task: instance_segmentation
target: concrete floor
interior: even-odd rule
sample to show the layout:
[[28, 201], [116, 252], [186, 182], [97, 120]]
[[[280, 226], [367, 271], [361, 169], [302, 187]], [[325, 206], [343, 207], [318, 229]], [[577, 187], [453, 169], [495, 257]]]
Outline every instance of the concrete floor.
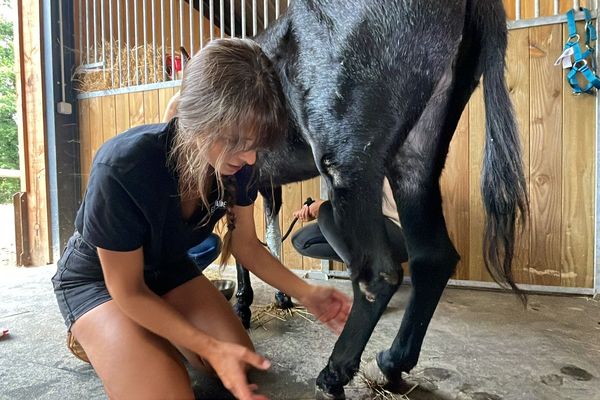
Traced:
[[[578, 297], [530, 296], [530, 310], [523, 311], [513, 296], [501, 293], [453, 289], [447, 289], [428, 331], [419, 363], [411, 375], [421, 386], [405, 397], [398, 398], [446, 400], [549, 399], [573, 399], [600, 400], [600, 303], [591, 299]], [[91, 367], [72, 356], [65, 347], [65, 329], [56, 305], [49, 280], [54, 272], [53, 266], [26, 269], [0, 266], [0, 326], [10, 328], [10, 335], [0, 340], [0, 399], [104, 399], [105, 395], [100, 382]], [[252, 378], [271, 399], [314, 399], [314, 379], [325, 364], [336, 339], [324, 327], [297, 316], [284, 321], [274, 320], [262, 327], [252, 330], [251, 334], [258, 351], [272, 360], [272, 369], [265, 373], [253, 373]], [[410, 288], [404, 286], [392, 300], [364, 353], [363, 360], [371, 360], [377, 351], [390, 345], [397, 331]], [[223, 396], [218, 383], [193, 373], [193, 380], [199, 398], [218, 398]], [[384, 398], [369, 390], [360, 379], [356, 379], [345, 389], [348, 399], [365, 399]], [[256, 304], [267, 304], [273, 296], [273, 289], [255, 279]], [[350, 293], [349, 281], [334, 280], [328, 283]]]

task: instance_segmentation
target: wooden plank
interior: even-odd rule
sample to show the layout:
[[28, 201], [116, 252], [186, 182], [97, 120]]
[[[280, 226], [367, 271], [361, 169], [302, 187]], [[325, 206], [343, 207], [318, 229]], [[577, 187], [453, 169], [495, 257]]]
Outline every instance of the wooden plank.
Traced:
[[117, 133], [121, 133], [125, 131], [130, 128], [130, 115], [129, 94], [125, 93], [126, 94], [120, 94], [115, 96], [115, 129]]
[[116, 135], [116, 122], [115, 99], [114, 95], [107, 96], [101, 97], [102, 117], [102, 130], [103, 142], [105, 142], [109, 139]]
[[531, 203], [531, 244], [530, 263], [531, 283], [551, 286], [560, 284], [561, 227], [562, 169], [561, 161], [562, 147], [562, 73], [560, 69], [549, 67], [562, 51], [562, 30], [560, 25], [530, 28], [531, 113], [530, 130], [531, 152], [530, 160], [531, 176]]
[[133, 92], [129, 94], [129, 115], [130, 127], [134, 127], [136, 126], [143, 125], [145, 120], [144, 115], [144, 96], [143, 92]]
[[263, 198], [260, 194], [256, 200], [254, 204], [254, 218], [256, 230], [256, 233], [259, 239], [263, 242], [265, 242], [265, 224], [264, 207], [264, 203]]
[[159, 107], [159, 97], [158, 90], [152, 90], [148, 91], [143, 91], [143, 96], [144, 122], [147, 124], [151, 124], [160, 122], [161, 117], [161, 113]]
[[[561, 286], [593, 288], [594, 268], [593, 261], [594, 253], [594, 190], [595, 186], [594, 169], [595, 162], [594, 158], [596, 109], [596, 97], [587, 95], [573, 96], [569, 84], [563, 78], [563, 129], [562, 170], [563, 174], [562, 189], [562, 210], [561, 251]], [[566, 27], [563, 28], [563, 42], [567, 39], [568, 35]], [[583, 23], [578, 23], [578, 31], [583, 33]]]
[[95, 155], [97, 151], [104, 141], [102, 130], [103, 123], [102, 118], [102, 97], [95, 97], [90, 99], [89, 104], [89, 125], [91, 153], [92, 162]]
[[482, 89], [480, 85], [474, 92], [470, 100], [468, 112], [469, 118], [469, 196], [470, 212], [469, 235], [469, 268], [468, 279], [488, 281], [492, 280], [484, 265], [482, 249], [483, 248], [484, 216], [483, 204], [481, 197], [481, 182], [480, 178], [483, 159], [483, 151], [485, 139], [485, 110]]
[[469, 164], [469, 115], [467, 107], [461, 117], [453, 138], [440, 182], [442, 192], [445, 221], [452, 241], [461, 257], [454, 279], [467, 279], [469, 274]]
[[[283, 202], [280, 214], [281, 214], [283, 224], [282, 235], [286, 232], [293, 220], [293, 212], [300, 208], [303, 202], [302, 197], [302, 187], [301, 183], [293, 183], [282, 186]], [[282, 254], [285, 264], [288, 268], [295, 269], [303, 269], [302, 257], [293, 247], [289, 239], [283, 243]], [[300, 229], [300, 225], [296, 224], [292, 230], [291, 236]]]
[[79, 124], [80, 146], [80, 154], [81, 174], [82, 180], [81, 185], [82, 191], [82, 195], [84, 194], [86, 189], [90, 171], [92, 158], [91, 145], [90, 123], [89, 118], [90, 99], [79, 100], [78, 109], [79, 107]]
[[515, 0], [505, 0], [503, 1], [508, 21], [509, 20], [515, 20], [516, 16], [516, 11], [515, 4], [516, 4]]
[[173, 88], [164, 88], [158, 90], [158, 108], [161, 120], [161, 121], [165, 122], [164, 119], [165, 112], [169, 101], [173, 95]]
[[[309, 196], [314, 200], [320, 199], [320, 179], [321, 178], [318, 177], [302, 182], [302, 204]], [[309, 257], [302, 257], [303, 269], [308, 270], [321, 270], [321, 260], [316, 259]], [[305, 223], [301, 223], [302, 228], [308, 224], [316, 223], [316, 221]], [[300, 205], [297, 207], [300, 208]]]
[[[506, 77], [511, 99], [519, 129], [522, 152], [524, 173], [529, 187], [529, 179], [530, 175], [529, 162], [530, 144], [529, 140], [530, 120], [530, 77], [529, 44], [529, 29], [520, 29], [510, 31], [507, 53], [507, 73]], [[530, 228], [527, 223], [525, 227], [518, 226], [515, 242], [515, 257], [513, 261], [513, 271], [516, 282], [530, 284], [529, 268]]]

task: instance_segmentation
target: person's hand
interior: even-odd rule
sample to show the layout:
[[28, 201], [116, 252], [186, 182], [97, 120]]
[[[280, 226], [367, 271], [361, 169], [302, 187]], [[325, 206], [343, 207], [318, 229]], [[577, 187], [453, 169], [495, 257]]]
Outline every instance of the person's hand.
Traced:
[[293, 216], [301, 221], [306, 222], [310, 221], [314, 219], [310, 212], [310, 207], [307, 205], [303, 205], [303, 207], [297, 211], [293, 212]]
[[311, 285], [309, 290], [303, 297], [298, 300], [321, 322], [327, 325], [333, 331], [337, 334], [340, 334], [347, 320], [352, 304], [351, 299], [346, 295], [331, 287]]
[[319, 209], [320, 206], [323, 202], [323, 200], [316, 200], [308, 206], [303, 204], [303, 207], [293, 213], [293, 216], [301, 221], [306, 222], [314, 220], [318, 217]]
[[203, 356], [215, 371], [221, 380], [223, 384], [237, 399], [244, 400], [269, 400], [266, 396], [254, 393], [258, 387], [257, 385], [248, 383], [246, 375], [247, 366], [251, 366], [263, 370], [270, 368], [270, 363], [267, 359], [243, 346], [236, 344], [215, 340], [208, 351], [205, 351]]

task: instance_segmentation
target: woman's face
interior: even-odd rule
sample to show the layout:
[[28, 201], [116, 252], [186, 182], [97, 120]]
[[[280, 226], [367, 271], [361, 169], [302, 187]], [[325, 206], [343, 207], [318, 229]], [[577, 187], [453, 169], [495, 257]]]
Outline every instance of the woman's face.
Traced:
[[223, 162], [219, 168], [220, 175], [233, 175], [246, 165], [253, 165], [256, 160], [256, 150], [249, 150], [230, 153], [226, 151], [226, 140], [218, 140], [209, 148], [208, 155], [208, 159], [209, 163], [213, 168], [217, 169], [216, 163], [223, 153]]

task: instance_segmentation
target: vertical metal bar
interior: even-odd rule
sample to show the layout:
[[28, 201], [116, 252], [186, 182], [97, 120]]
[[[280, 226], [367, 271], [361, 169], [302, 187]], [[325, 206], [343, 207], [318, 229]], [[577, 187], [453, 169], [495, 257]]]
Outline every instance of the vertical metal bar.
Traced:
[[534, 16], [535, 18], [539, 18], [540, 16], [540, 0], [535, 0], [534, 3]]
[[122, 41], [121, 26], [122, 21], [121, 20], [121, 12], [120, 1], [118, 0], [116, 1], [117, 11], [117, 34], [118, 50], [117, 57], [119, 73], [119, 87], [123, 87], [123, 77], [122, 56], [121, 56], [123, 45]]
[[93, 43], [94, 49], [94, 63], [98, 62], [97, 61], [97, 34], [96, 36], [97, 30], [97, 23], [96, 4], [96, 0], [93, 0], [93, 37], [94, 45]]
[[133, 0], [135, 4], [134, 7], [134, 44], [135, 66], [135, 74], [134, 72], [135, 80], [135, 84], [139, 86], [139, 58], [138, 53], [139, 55], [138, 48], [138, 9], [137, 5], [138, 0]]
[[108, 8], [109, 16], [109, 30], [110, 60], [110, 66], [111, 84], [111, 88], [115, 88], [114, 65], [114, 52], [113, 29], [113, 20], [112, 13], [113, 15], [112, 6], [113, 0], [109, 0], [109, 10]]
[[554, 0], [554, 4], [553, 11], [554, 15], [558, 15], [560, 10], [559, 7], [559, 0]]
[[83, 27], [82, 6], [82, 0], [79, 0], [78, 4], [79, 28], [79, 41], [78, 58], [78, 62], [79, 64], [83, 64]]
[[166, 81], [166, 51], [165, 28], [165, 19], [164, 0], [160, 0], [161, 23], [161, 42], [162, 64], [162, 81]]
[[101, 0], [101, 11], [100, 9], [101, 15], [101, 38], [102, 64], [103, 78], [105, 79], [106, 72], [105, 45], [105, 37], [104, 39], [105, 32], [105, 28], [104, 9], [105, 11], [104, 4], [104, 0]]
[[157, 77], [156, 50], [156, 31], [155, 0], [152, 0], [151, 3], [152, 10], [151, 14], [152, 28], [152, 55], [153, 75], [153, 82], [157, 82]]
[[89, 18], [89, 0], [85, 0], [86, 13], [86, 63], [89, 64], [90, 62], [90, 39]]
[[188, 8], [189, 14], [188, 12], [189, 20], [190, 39], [190, 43], [189, 54], [194, 54], [194, 39], [193, 18], [193, 13], [192, 11], [194, 7], [193, 6], [193, 1], [189, 1], [188, 4]]
[[235, 37], [236, 32], [235, 31], [235, 0], [230, 0], [230, 31], [231, 37]]
[[199, 21], [200, 41], [200, 48], [201, 50], [204, 46], [204, 4], [203, 0], [199, 0]]
[[214, 0], [209, 0], [209, 22], [210, 38], [211, 42], [214, 38]]
[[287, 5], [289, 8], [290, 2], [291, 0], [287, 0]]
[[175, 46], [174, 17], [174, 9], [173, 0], [170, 0], [170, 27], [171, 49], [171, 80], [175, 80], [175, 49], [174, 51]]
[[275, 19], [278, 19], [280, 14], [280, 0], [275, 0]]
[[264, 0], [263, 5], [263, 27], [266, 31], [268, 25], [269, 17], [269, 2], [268, 0]]
[[179, 47], [184, 47], [184, 13], [183, 4], [185, 0], [179, 0], [179, 20], [180, 40]]
[[516, 0], [515, 5], [515, 20], [520, 20], [521, 18], [521, 0]]
[[242, 24], [242, 38], [245, 38], [246, 36], [246, 11], [245, 0], [241, 0], [241, 4]]
[[148, 55], [147, 48], [147, 14], [146, 10], [147, 6], [147, 1], [143, 0], [142, 5], [142, 16], [143, 28], [144, 56], [143, 54], [144, 60], [144, 83], [147, 84], [148, 82], [148, 70], [147, 53]]
[[220, 37], [221, 39], [224, 38], [225, 34], [225, 26], [224, 7], [224, 0], [220, 0], [219, 7], [220, 5], [219, 15], [220, 21]]
[[253, 36], [256, 36], [257, 34], [257, 27], [258, 23], [257, 16], [257, 0], [252, 0], [252, 4], [253, 24]]
[[573, 9], [578, 10], [579, 8], [579, 0], [573, 0]]
[[126, 31], [126, 53], [127, 75], [127, 86], [131, 86], [131, 81], [130, 60], [130, 55], [131, 51], [130, 44], [130, 37], [129, 14], [129, 0], [125, 0], [125, 24], [124, 24]]

